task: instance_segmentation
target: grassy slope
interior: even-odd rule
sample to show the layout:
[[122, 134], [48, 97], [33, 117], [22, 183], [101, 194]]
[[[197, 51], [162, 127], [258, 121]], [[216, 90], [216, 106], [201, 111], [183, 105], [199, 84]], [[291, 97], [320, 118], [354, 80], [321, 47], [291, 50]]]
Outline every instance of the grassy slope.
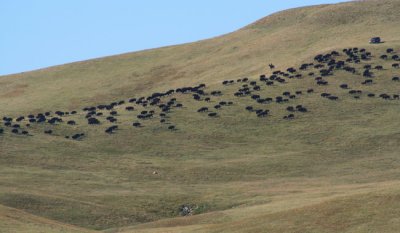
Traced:
[[[393, 232], [397, 223], [395, 218], [398, 195], [398, 179], [399, 123], [395, 120], [399, 113], [398, 103], [366, 99], [354, 100], [336, 87], [342, 82], [364, 89], [355, 78], [343, 73], [332, 78], [332, 86], [317, 89], [319, 93], [323, 91], [336, 92], [345, 98], [338, 103], [324, 101], [316, 95], [302, 97], [293, 104], [304, 104], [313, 111], [292, 122], [278, 120], [283, 112], [279, 107], [271, 107], [275, 115], [270, 119], [258, 119], [241, 110], [252, 101], [238, 101], [229, 95], [220, 98], [234, 100], [236, 105], [223, 111], [224, 117], [212, 120], [192, 112], [203, 104], [191, 102], [186, 96], [179, 96], [179, 100], [192, 106], [173, 113], [173, 118], [179, 129], [176, 133], [165, 131], [152, 120], [136, 132], [123, 126], [116, 136], [105, 136], [102, 129], [85, 128], [90, 136], [82, 143], [39, 134], [34, 137], [22, 138], [6, 135], [0, 138], [0, 200], [2, 204], [55, 220], [94, 229], [114, 228], [109, 232], [118, 231], [117, 227], [132, 225], [176, 216], [177, 206], [186, 203], [195, 203], [209, 213], [188, 218], [178, 218], [137, 226], [126, 231], [164, 232], [168, 229], [174, 232], [183, 231], [240, 232], [244, 231], [291, 232], [335, 232], [337, 226], [344, 232], [365, 231]], [[400, 5], [395, 1], [371, 1], [300, 9], [271, 16], [237, 32], [207, 41], [50, 68], [20, 75], [0, 78], [2, 94], [0, 105], [4, 114], [29, 112], [35, 110], [76, 107], [99, 101], [108, 101], [151, 91], [200, 82], [215, 83], [228, 77], [251, 76], [261, 74], [270, 60], [281, 67], [294, 65], [306, 60], [320, 51], [351, 46], [367, 47], [378, 55], [387, 47], [400, 47], [397, 39], [400, 32], [394, 25]], [[393, 70], [384, 70], [377, 85], [366, 88], [372, 91], [398, 92], [398, 87], [386, 80], [393, 75]], [[298, 80], [285, 86], [263, 91], [269, 95], [278, 95], [284, 90], [305, 90], [312, 82]], [[379, 34], [389, 42], [376, 48], [365, 45], [371, 34]], [[121, 120], [130, 121], [134, 116], [122, 115]], [[222, 91], [230, 93], [239, 86], [232, 86]], [[222, 89], [216, 83], [207, 90]], [[58, 127], [55, 134], [70, 130]], [[354, 23], [351, 12], [358, 16]], [[376, 202], [381, 203], [381, 212], [377, 208]], [[377, 190], [385, 190], [385, 194], [377, 194]], [[155, 169], [160, 175], [152, 175]], [[76, 84], [71, 85], [72, 78]]]
[[3, 206], [0, 205], [0, 228], [2, 233], [10, 233], [19, 232], [34, 233], [38, 232], [55, 233], [82, 233], [84, 232], [86, 233], [95, 232], [93, 231], [62, 223], [35, 216], [19, 210]]
[[[334, 195], [322, 197], [314, 196], [316, 189], [308, 190], [306, 194], [302, 196], [298, 195], [295, 199], [285, 198], [285, 203], [260, 205], [236, 210], [232, 210], [190, 217], [185, 219], [176, 219], [164, 220], [157, 222], [108, 232], [121, 232], [125, 233], [138, 232], [142, 233], [151, 232], [240, 232], [398, 232], [399, 223], [399, 189], [392, 186], [398, 186], [398, 184], [389, 182], [381, 184], [360, 185], [336, 187]], [[215, 218], [220, 219], [224, 217], [225, 221], [216, 221]], [[379, 192], [374, 191], [376, 188], [380, 188]], [[326, 193], [334, 191], [326, 189]], [[312, 197], [314, 200], [304, 200]]]
[[220, 37], [199, 42], [128, 54], [69, 64], [31, 72], [3, 77], [0, 80], [0, 105], [6, 113], [17, 113], [58, 108], [75, 108], [87, 103], [100, 103], [118, 98], [125, 98], [151, 92], [204, 82], [213, 83], [228, 78], [260, 74], [264, 72], [268, 63], [272, 62], [281, 67], [292, 66], [320, 52], [335, 48], [342, 48], [366, 43], [371, 36], [379, 35], [388, 41], [398, 40], [400, 33], [397, 26], [400, 17], [397, 13], [399, 6], [398, 1], [389, 1], [371, 1], [360, 3], [348, 3], [337, 5], [327, 5], [291, 10], [270, 16], [236, 32]]

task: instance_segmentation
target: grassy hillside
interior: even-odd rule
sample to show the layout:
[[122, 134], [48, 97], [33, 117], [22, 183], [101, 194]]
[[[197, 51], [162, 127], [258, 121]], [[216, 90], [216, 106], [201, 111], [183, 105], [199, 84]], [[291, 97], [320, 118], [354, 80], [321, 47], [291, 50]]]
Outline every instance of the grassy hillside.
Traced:
[[[190, 217], [186, 219], [172, 219], [144, 225], [122, 229], [118, 231], [107, 231], [110, 232], [121, 232], [125, 233], [138, 232], [142, 233], [149, 232], [174, 232], [279, 232], [394, 232], [398, 232], [399, 222], [398, 199], [399, 201], [398, 189], [388, 189], [388, 186], [396, 186], [399, 184], [387, 183], [382, 186], [379, 185], [371, 189], [371, 187], [352, 186], [353, 191], [347, 190], [343, 190], [351, 187], [337, 187], [337, 197], [332, 198], [320, 197], [314, 196], [312, 201], [303, 199], [305, 196], [309, 197], [313, 191], [308, 190], [307, 195], [302, 196], [297, 195], [296, 201], [286, 199], [284, 204], [280, 202], [278, 209], [276, 205], [271, 204], [242, 208], [239, 211], [235, 210]], [[221, 221], [214, 221], [215, 218], [221, 219], [222, 215], [225, 220]], [[379, 193], [371, 191], [376, 188], [380, 188]], [[346, 197], [341, 193], [346, 191]], [[281, 209], [285, 204], [287, 209]], [[303, 207], [304, 201], [308, 204]]]
[[[395, 50], [388, 55], [400, 55], [400, 30], [396, 26], [400, 1], [366, 1], [295, 9], [272, 15], [234, 33], [205, 41], [76, 63], [0, 78], [0, 115], [13, 117], [12, 123], [17, 124], [16, 117], [46, 111], [66, 111], [77, 110], [77, 114], [62, 116], [62, 124], [34, 123], [27, 127], [27, 117], [19, 123], [30, 135], [14, 135], [9, 126], [0, 126], [6, 130], [0, 137], [0, 225], [11, 231], [23, 232], [34, 224], [33, 232], [47, 232], [49, 227], [55, 232], [79, 232], [81, 228], [53, 225], [62, 223], [109, 232], [397, 232], [398, 220], [400, 125], [398, 118], [400, 101], [392, 96], [400, 93], [400, 82], [392, 81], [392, 76], [400, 76], [400, 69], [392, 68], [393, 59], [380, 59], [389, 47]], [[341, 54], [333, 57], [338, 61], [348, 59], [342, 49], [350, 47], [364, 48], [373, 55], [360, 63], [348, 62], [357, 72], [351, 73], [339, 68], [324, 79], [330, 83], [324, 87], [314, 81], [321, 69], [311, 67], [303, 71], [298, 70], [299, 64], [314, 62], [315, 55], [336, 50]], [[126, 102], [131, 98], [184, 86], [193, 86], [206, 83], [201, 101], [194, 100], [192, 94], [175, 93], [160, 100], [164, 104], [175, 98], [174, 105], [164, 118], [159, 116], [160, 110], [157, 105], [152, 106]], [[261, 90], [251, 92], [264, 98], [282, 96], [283, 92], [303, 92], [287, 102], [261, 104], [250, 98], [233, 96], [244, 85], [251, 86], [250, 81], [255, 81]], [[123, 104], [115, 106], [117, 122], [111, 123], [105, 119], [112, 112], [98, 109], [100, 125], [88, 125], [83, 108], [125, 99]], [[298, 78], [285, 77], [286, 83], [275, 82], [271, 87], [259, 79], [260, 74], [272, 75], [266, 66], [272, 62], [287, 75], [286, 68], [296, 66]], [[364, 68], [366, 64], [383, 66], [383, 70], [371, 69], [373, 85], [362, 85]], [[288, 113], [287, 106], [303, 105], [309, 110], [305, 113], [296, 111], [292, 120], [283, 119]], [[193, 206], [193, 216], [180, 217], [179, 210], [180, 205]], [[258, 117], [255, 113], [244, 110], [247, 106], [270, 111], [267, 117]], [[368, 45], [368, 38], [375, 35], [383, 36], [384, 44]], [[155, 110], [154, 118], [138, 120], [139, 112]], [[9, 216], [15, 220], [20, 213], [40, 218], [10, 222]], [[219, 117], [213, 118], [196, 110], [206, 106]], [[223, 80], [234, 80], [249, 76], [249, 81], [222, 85]], [[321, 97], [322, 92], [340, 97], [335, 101]], [[78, 133], [86, 133], [81, 140], [64, 138]], [[103, 131], [114, 124], [119, 127], [112, 135]], [[218, 110], [213, 107], [222, 101], [233, 103]], [[390, 101], [379, 98], [382, 93], [391, 94]], [[349, 90], [362, 90], [363, 94], [351, 95]], [[140, 122], [143, 127], [133, 127], [132, 122]], [[342, 83], [349, 84], [349, 89], [339, 88]], [[212, 91], [222, 91], [220, 96], [211, 95]], [[125, 111], [126, 106], [134, 106], [134, 111]], [[68, 120], [74, 120], [77, 125], [66, 125]], [[44, 130], [52, 130], [52, 134], [44, 134]], [[172, 124], [176, 130], [167, 130]], [[314, 93], [306, 93], [311, 87]]]
[[3, 206], [0, 206], [0, 227], [2, 233], [10, 233], [19, 232], [34, 233], [38, 232], [55, 233], [89, 233], [94, 231], [89, 230], [66, 224], [35, 216], [19, 210]]
[[273, 62], [279, 67], [293, 66], [321, 52], [336, 48], [352, 47], [367, 43], [371, 36], [380, 35], [389, 43], [397, 43], [400, 33], [397, 24], [400, 18], [396, 11], [400, 8], [398, 1], [385, 0], [347, 3], [335, 5], [327, 5], [290, 10], [270, 16], [233, 33], [212, 39], [188, 44], [110, 57], [64, 65], [26, 73], [2, 77], [0, 79], [0, 104], [3, 112], [19, 114], [23, 112], [40, 111], [57, 108], [72, 110], [88, 103], [101, 103], [120, 98], [126, 98], [203, 82], [216, 83], [228, 78], [255, 75], [265, 72], [267, 63]]

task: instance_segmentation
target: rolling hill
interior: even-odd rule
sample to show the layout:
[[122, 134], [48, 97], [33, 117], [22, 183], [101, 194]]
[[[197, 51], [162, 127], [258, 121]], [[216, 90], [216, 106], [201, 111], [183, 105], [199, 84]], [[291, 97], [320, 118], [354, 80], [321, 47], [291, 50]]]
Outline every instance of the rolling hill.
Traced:
[[[393, 78], [400, 76], [396, 56], [400, 55], [399, 0], [371, 0], [293, 9], [271, 15], [233, 33], [198, 42], [68, 64], [30, 72], [0, 77], [0, 107], [4, 132], [0, 134], [0, 226], [6, 232], [74, 232], [311, 232], [396, 232], [399, 226], [399, 200], [400, 102], [400, 82]], [[384, 43], [374, 45], [367, 43], [372, 36], [382, 36]], [[269, 62], [277, 67], [269, 70]]]
[[371, 36], [380, 35], [389, 43], [398, 43], [399, 34], [397, 26], [400, 17], [397, 13], [399, 1], [365, 1], [331, 5], [326, 5], [289, 10], [270, 16], [231, 34], [199, 42], [133, 53], [64, 65], [31, 72], [2, 77], [0, 88], [0, 103], [5, 112], [19, 114], [23, 111], [27, 113], [34, 110], [39, 111], [57, 108], [72, 110], [83, 105], [79, 103], [101, 103], [115, 99], [124, 98], [200, 83], [218, 83], [222, 80], [237, 77], [255, 75], [265, 72], [268, 62], [273, 62], [279, 67], [293, 66], [309, 59], [316, 54], [336, 48], [345, 48], [367, 43]]

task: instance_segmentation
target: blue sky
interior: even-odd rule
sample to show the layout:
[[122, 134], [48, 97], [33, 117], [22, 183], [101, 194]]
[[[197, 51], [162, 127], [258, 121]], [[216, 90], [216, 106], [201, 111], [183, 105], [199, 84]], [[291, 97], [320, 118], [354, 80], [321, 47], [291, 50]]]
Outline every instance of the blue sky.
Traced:
[[60, 64], [140, 50], [200, 40], [231, 32], [270, 14], [285, 9], [302, 6], [329, 3], [344, 2], [336, 0], [292, 0], [276, 1], [248, 0], [244, 1], [220, 0], [204, 0], [200, 1], [178, 0], [149, 0], [143, 1], [135, 0], [9, 0], [0, 0], [0, 75], [22, 72]]

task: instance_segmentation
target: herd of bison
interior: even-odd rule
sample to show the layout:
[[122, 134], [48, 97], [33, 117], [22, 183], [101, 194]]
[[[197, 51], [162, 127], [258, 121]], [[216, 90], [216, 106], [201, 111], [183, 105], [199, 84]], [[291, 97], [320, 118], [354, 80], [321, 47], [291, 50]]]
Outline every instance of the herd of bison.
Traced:
[[[376, 77], [381, 71], [391, 69], [400, 71], [400, 58], [392, 48], [386, 49], [379, 56], [374, 56], [365, 49], [355, 48], [348, 48], [341, 51], [333, 51], [329, 53], [317, 55], [312, 63], [306, 63], [296, 68], [292, 67], [283, 71], [277, 70], [273, 64], [269, 64], [270, 75], [260, 75], [258, 79], [241, 78], [234, 80], [226, 80], [222, 82], [221, 90], [209, 90], [204, 83], [193, 87], [185, 87], [174, 89], [161, 93], [155, 93], [146, 97], [133, 98], [99, 105], [86, 107], [78, 111], [50, 111], [14, 117], [3, 116], [0, 126], [0, 136], [8, 131], [11, 135], [30, 136], [39, 133], [53, 135], [54, 126], [63, 124], [72, 128], [76, 132], [69, 135], [61, 135], [67, 139], [80, 140], [87, 136], [79, 126], [86, 123], [92, 127], [102, 127], [105, 134], [113, 134], [117, 132], [121, 123], [118, 117], [122, 114], [132, 114], [130, 125], [134, 128], [144, 127], [144, 121], [154, 118], [159, 119], [159, 123], [164, 125], [165, 130], [177, 131], [179, 129], [171, 123], [171, 113], [186, 106], [176, 99], [183, 95], [190, 96], [194, 101], [203, 102], [204, 107], [196, 108], [197, 114], [202, 114], [210, 118], [224, 117], [220, 109], [235, 105], [236, 100], [239, 101], [244, 98], [250, 98], [254, 105], [248, 105], [242, 110], [250, 112], [252, 117], [264, 118], [270, 116], [270, 110], [256, 107], [273, 104], [279, 104], [285, 108], [287, 113], [280, 118], [285, 121], [295, 119], [296, 114], [306, 114], [310, 110], [305, 106], [301, 105], [291, 106], [290, 101], [304, 95], [317, 95], [329, 101], [340, 101], [341, 97], [325, 92], [317, 91], [318, 87], [331, 85], [330, 79], [339, 77], [334, 75], [336, 71], [343, 71], [361, 78], [360, 85], [374, 85], [377, 81]], [[345, 90], [351, 98], [359, 99], [364, 93], [367, 98], [380, 98], [387, 101], [399, 100], [399, 93], [372, 93], [357, 89], [352, 89], [351, 85], [342, 82], [337, 88]], [[286, 91], [277, 96], [263, 97], [268, 88], [287, 85], [290, 81], [296, 79], [311, 79], [313, 84], [304, 90]], [[394, 85], [400, 85], [400, 77], [389, 77]], [[235, 88], [234, 92], [225, 92], [228, 86]], [[381, 65], [370, 65], [385, 61], [388, 67]], [[42, 125], [42, 131], [37, 130], [33, 125]], [[230, 100], [223, 101], [228, 95]]]

